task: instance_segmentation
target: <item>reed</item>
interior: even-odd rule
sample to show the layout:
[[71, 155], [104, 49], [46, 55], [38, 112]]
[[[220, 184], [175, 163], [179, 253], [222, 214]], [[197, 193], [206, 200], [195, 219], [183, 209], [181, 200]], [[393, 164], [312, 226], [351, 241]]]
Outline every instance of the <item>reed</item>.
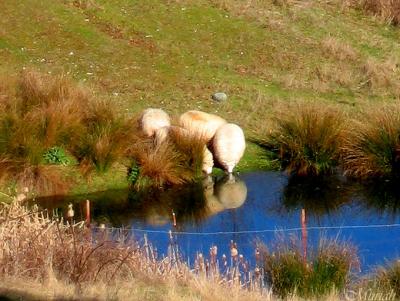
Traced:
[[[15, 200], [10, 204], [2, 204], [0, 208], [0, 295], [7, 289], [14, 288], [14, 296], [26, 295], [30, 293], [38, 299], [54, 299], [59, 300], [70, 296], [74, 299], [80, 300], [89, 296], [96, 300], [118, 299], [123, 300], [138, 300], [150, 297], [139, 292], [144, 288], [157, 292], [161, 291], [157, 299], [168, 300], [202, 299], [209, 300], [223, 300], [227, 297], [237, 300], [272, 300], [271, 295], [262, 295], [260, 289], [249, 275], [248, 264], [237, 252], [237, 246], [233, 243], [231, 247], [236, 249], [236, 253], [232, 252], [231, 265], [225, 255], [222, 260], [224, 272], [220, 272], [216, 247], [211, 247], [209, 256], [198, 254], [194, 270], [183, 260], [171, 234], [169, 253], [164, 257], [160, 256], [145, 236], [141, 245], [124, 231], [113, 232], [108, 229], [89, 230], [81, 223], [73, 221], [73, 211], [65, 221], [61, 216], [50, 218], [48, 214], [36, 207], [28, 209]], [[10, 285], [23, 280], [25, 284], [23, 289]], [[242, 288], [252, 287], [251, 292]], [[5, 287], [5, 282], [11, 286]]]

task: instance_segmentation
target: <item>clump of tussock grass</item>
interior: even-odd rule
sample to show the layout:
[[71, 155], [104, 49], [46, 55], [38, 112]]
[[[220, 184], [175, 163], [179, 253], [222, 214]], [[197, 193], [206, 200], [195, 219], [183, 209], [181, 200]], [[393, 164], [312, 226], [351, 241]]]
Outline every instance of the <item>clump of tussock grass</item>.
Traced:
[[80, 102], [87, 97], [83, 90], [74, 86], [62, 76], [52, 78], [48, 76], [31, 71], [26, 71], [22, 73], [15, 89], [15, 93], [1, 99], [0, 130], [0, 163], [1, 167], [0, 178], [3, 182], [10, 179], [16, 180], [18, 186], [24, 187], [28, 185], [39, 193], [53, 192], [66, 189], [69, 183], [61, 175], [58, 170], [49, 166], [43, 166], [43, 155], [49, 148], [61, 145], [70, 141], [79, 127], [80, 113], [78, 109]]
[[379, 62], [375, 60], [370, 58], [364, 63], [362, 67], [362, 71], [364, 75], [363, 84], [368, 86], [372, 91], [376, 92], [380, 90], [389, 90], [394, 95], [398, 97], [400, 94], [400, 86], [398, 82], [398, 64], [396, 59], [392, 57], [387, 59], [383, 62]]
[[373, 286], [380, 288], [379, 289], [384, 292], [393, 292], [393, 297], [400, 298], [400, 260], [398, 260], [393, 262], [389, 263], [385, 266], [380, 267], [376, 270], [375, 274], [372, 279]]
[[359, 56], [355, 49], [348, 44], [345, 43], [334, 37], [330, 36], [322, 40], [321, 44], [322, 48], [329, 56], [334, 58], [340, 61], [353, 61], [358, 60]]
[[191, 136], [179, 131], [172, 131], [167, 140], [159, 144], [155, 144], [153, 140], [143, 138], [138, 140], [137, 143], [130, 148], [130, 155], [139, 167], [139, 176], [135, 184], [136, 189], [141, 189], [153, 187], [159, 188], [174, 185], [180, 185], [195, 181], [201, 174], [201, 170], [203, 159], [203, 151], [205, 146], [202, 138]]
[[315, 250], [309, 250], [309, 254], [307, 258], [304, 257], [300, 241], [293, 236], [289, 240], [279, 239], [271, 250], [264, 245], [258, 245], [264, 265], [264, 271], [267, 283], [271, 286], [274, 293], [280, 297], [284, 298], [296, 295], [307, 298], [327, 295], [335, 291], [342, 291], [349, 282], [351, 271], [359, 267], [359, 260], [355, 248], [345, 243], [341, 243], [336, 240], [321, 239], [318, 246]]
[[75, 135], [73, 140], [68, 146], [71, 152], [77, 159], [84, 173], [87, 174], [93, 170], [100, 172], [105, 172], [117, 161], [123, 159], [130, 144], [134, 142], [136, 129], [133, 125], [133, 121], [125, 118], [118, 113], [114, 105], [111, 102], [94, 100], [87, 104], [86, 109], [82, 112], [81, 127], [81, 131]]
[[400, 174], [400, 124], [399, 107], [396, 105], [388, 105], [377, 108], [371, 108], [365, 115], [361, 121], [353, 121], [352, 126], [345, 133], [341, 150], [341, 156], [342, 164], [346, 174], [354, 177], [361, 178], [388, 177], [398, 177]]
[[363, 0], [359, 2], [361, 7], [367, 12], [377, 16], [390, 24], [396, 25], [400, 25], [400, 5], [399, 1], [395, 0]]
[[311, 104], [300, 104], [298, 103], [282, 110], [277, 113], [270, 131], [260, 142], [270, 153], [272, 157], [281, 163], [281, 167], [291, 174], [301, 175], [318, 175], [331, 173], [336, 166], [339, 156], [339, 149], [343, 126], [343, 117], [341, 112], [334, 108], [321, 105]]

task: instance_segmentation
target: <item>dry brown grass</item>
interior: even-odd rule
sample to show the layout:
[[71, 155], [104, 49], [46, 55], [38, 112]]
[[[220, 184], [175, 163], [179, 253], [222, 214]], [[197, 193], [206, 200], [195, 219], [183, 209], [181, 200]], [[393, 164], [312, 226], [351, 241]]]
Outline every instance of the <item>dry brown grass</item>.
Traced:
[[287, 106], [278, 111], [276, 115], [278, 117], [274, 119], [275, 123], [269, 133], [265, 133], [264, 139], [261, 143], [270, 153], [271, 155], [281, 163], [282, 168], [291, 174], [304, 175], [318, 175], [332, 172], [336, 166], [339, 155], [339, 148], [343, 130], [344, 122], [343, 113], [333, 107], [312, 103], [296, 103], [288, 108]]
[[192, 137], [180, 132], [172, 132], [170, 137], [164, 142], [158, 145], [154, 143], [152, 139], [141, 138], [136, 141], [130, 149], [130, 155], [136, 162], [140, 168], [139, 180], [136, 183], [136, 188], [162, 187], [174, 185], [181, 185], [190, 182], [192, 182], [200, 176], [202, 171], [203, 153], [204, 143], [201, 137]]
[[351, 46], [340, 40], [334, 37], [328, 37], [324, 39], [323, 39], [321, 43], [322, 48], [329, 56], [334, 58], [340, 61], [354, 61], [358, 59], [359, 55], [355, 49]]
[[388, 59], [383, 62], [378, 61], [370, 58], [366, 61], [362, 67], [362, 71], [364, 72], [365, 81], [364, 82], [372, 91], [387, 90], [391, 90], [392, 93], [398, 97], [400, 94], [400, 85], [398, 79], [398, 65], [397, 61], [393, 58]]
[[347, 0], [342, 2], [342, 6], [347, 7], [357, 8], [363, 10], [369, 14], [373, 15], [388, 23], [388, 24], [399, 25], [400, 21], [400, 3], [396, 0]]
[[[93, 298], [97, 300], [140, 300], [144, 299], [155, 300], [224, 300], [228, 297], [233, 300], [267, 300], [272, 296], [261, 295], [259, 290], [251, 292], [242, 289], [242, 285], [252, 287], [240, 278], [234, 277], [238, 265], [237, 256], [232, 260], [236, 263], [227, 274], [219, 274], [215, 258], [210, 260], [211, 265], [205, 268], [206, 259], [199, 261], [194, 270], [190, 270], [187, 264], [181, 260], [178, 249], [174, 245], [166, 258], [159, 258], [149, 242], [145, 241], [145, 245], [140, 245], [121, 231], [117, 236], [107, 230], [92, 231], [80, 223], [65, 224], [62, 220], [50, 219], [46, 213], [34, 208], [32, 212], [15, 201], [8, 205], [0, 205], [0, 294], [12, 295], [51, 300]], [[22, 280], [25, 284], [21, 287]]]
[[400, 2], [397, 0], [362, 0], [361, 4], [364, 10], [381, 18], [387, 22], [395, 25], [399, 25], [400, 21]]
[[43, 154], [52, 146], [61, 146], [71, 141], [74, 134], [80, 131], [81, 107], [89, 97], [86, 92], [80, 88], [73, 85], [64, 76], [52, 77], [31, 71], [24, 71], [17, 82], [12, 83], [17, 86], [8, 89], [7, 95], [1, 98], [0, 131], [0, 163], [2, 167], [0, 171], [0, 179], [5, 180], [15, 179], [19, 188], [27, 186], [39, 193], [48, 193], [61, 192], [67, 187], [68, 181], [64, 180], [55, 167], [42, 166]]
[[378, 107], [374, 106], [367, 109], [360, 121], [353, 121], [352, 125], [347, 129], [341, 150], [342, 163], [346, 174], [360, 178], [396, 176], [400, 175], [400, 158], [399, 154], [400, 144], [400, 118], [399, 111], [400, 109], [398, 105], [387, 105]]

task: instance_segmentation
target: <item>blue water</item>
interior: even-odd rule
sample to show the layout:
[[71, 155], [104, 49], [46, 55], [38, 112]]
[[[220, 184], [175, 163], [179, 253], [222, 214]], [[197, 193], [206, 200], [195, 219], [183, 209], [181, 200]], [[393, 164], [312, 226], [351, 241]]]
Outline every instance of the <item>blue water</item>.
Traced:
[[[92, 199], [91, 206], [92, 222], [94, 226], [104, 224], [109, 227], [128, 227], [139, 240], [143, 238], [145, 232], [160, 254], [166, 254], [170, 239], [166, 231], [172, 230], [177, 233], [174, 238], [184, 256], [192, 261], [197, 251], [207, 254], [212, 245], [218, 246], [218, 255], [229, 254], [230, 240], [237, 243], [239, 252], [251, 262], [254, 262], [255, 241], [261, 241], [268, 246], [272, 245], [278, 235], [294, 235], [301, 240], [301, 210], [305, 209], [307, 232], [308, 236], [307, 240], [309, 252], [321, 238], [331, 238], [350, 243], [358, 248], [362, 269], [366, 271], [375, 266], [400, 257], [400, 226], [391, 226], [400, 223], [400, 196], [395, 185], [387, 182], [370, 185], [351, 183], [342, 178], [334, 177], [321, 180], [295, 180], [276, 172], [254, 172], [237, 175], [233, 180], [226, 177], [206, 180], [202, 183], [188, 187], [140, 195], [127, 191], [106, 192], [80, 197]], [[84, 218], [84, 207], [75, 202], [76, 219]], [[54, 207], [54, 200], [49, 199], [40, 201], [43, 207]], [[69, 200], [64, 200], [56, 205], [61, 209], [65, 208]], [[173, 225], [173, 211], [175, 214], [176, 226]], [[379, 227], [374, 225], [389, 225]]]

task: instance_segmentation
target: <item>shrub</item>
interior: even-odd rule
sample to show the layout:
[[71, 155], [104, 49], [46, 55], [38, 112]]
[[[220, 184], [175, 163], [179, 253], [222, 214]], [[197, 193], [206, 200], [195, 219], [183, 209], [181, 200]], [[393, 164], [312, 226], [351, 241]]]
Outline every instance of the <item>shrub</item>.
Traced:
[[348, 129], [343, 140], [343, 145], [341, 149], [343, 166], [346, 174], [356, 177], [362, 178], [385, 177], [398, 177], [400, 174], [400, 120], [399, 107], [397, 106], [387, 106], [371, 109], [360, 122], [353, 121], [352, 127]]
[[276, 114], [279, 116], [274, 119], [274, 125], [264, 140], [261, 141], [261, 145], [265, 147], [273, 158], [279, 160], [283, 169], [290, 173], [301, 175], [317, 175], [331, 173], [337, 164], [340, 142], [343, 126], [343, 121], [342, 114], [333, 108], [314, 104], [296, 104]]
[[264, 262], [264, 267], [266, 282], [271, 286], [274, 293], [283, 298], [296, 294], [302, 297], [319, 296], [328, 294], [334, 290], [342, 290], [346, 285], [352, 270], [359, 267], [359, 261], [354, 247], [344, 243], [340, 243], [334, 240], [321, 239], [319, 245], [315, 250], [311, 250], [307, 259], [303, 257], [300, 241], [293, 237], [289, 241], [282, 239], [278, 240], [271, 251], [264, 246], [259, 246]]

